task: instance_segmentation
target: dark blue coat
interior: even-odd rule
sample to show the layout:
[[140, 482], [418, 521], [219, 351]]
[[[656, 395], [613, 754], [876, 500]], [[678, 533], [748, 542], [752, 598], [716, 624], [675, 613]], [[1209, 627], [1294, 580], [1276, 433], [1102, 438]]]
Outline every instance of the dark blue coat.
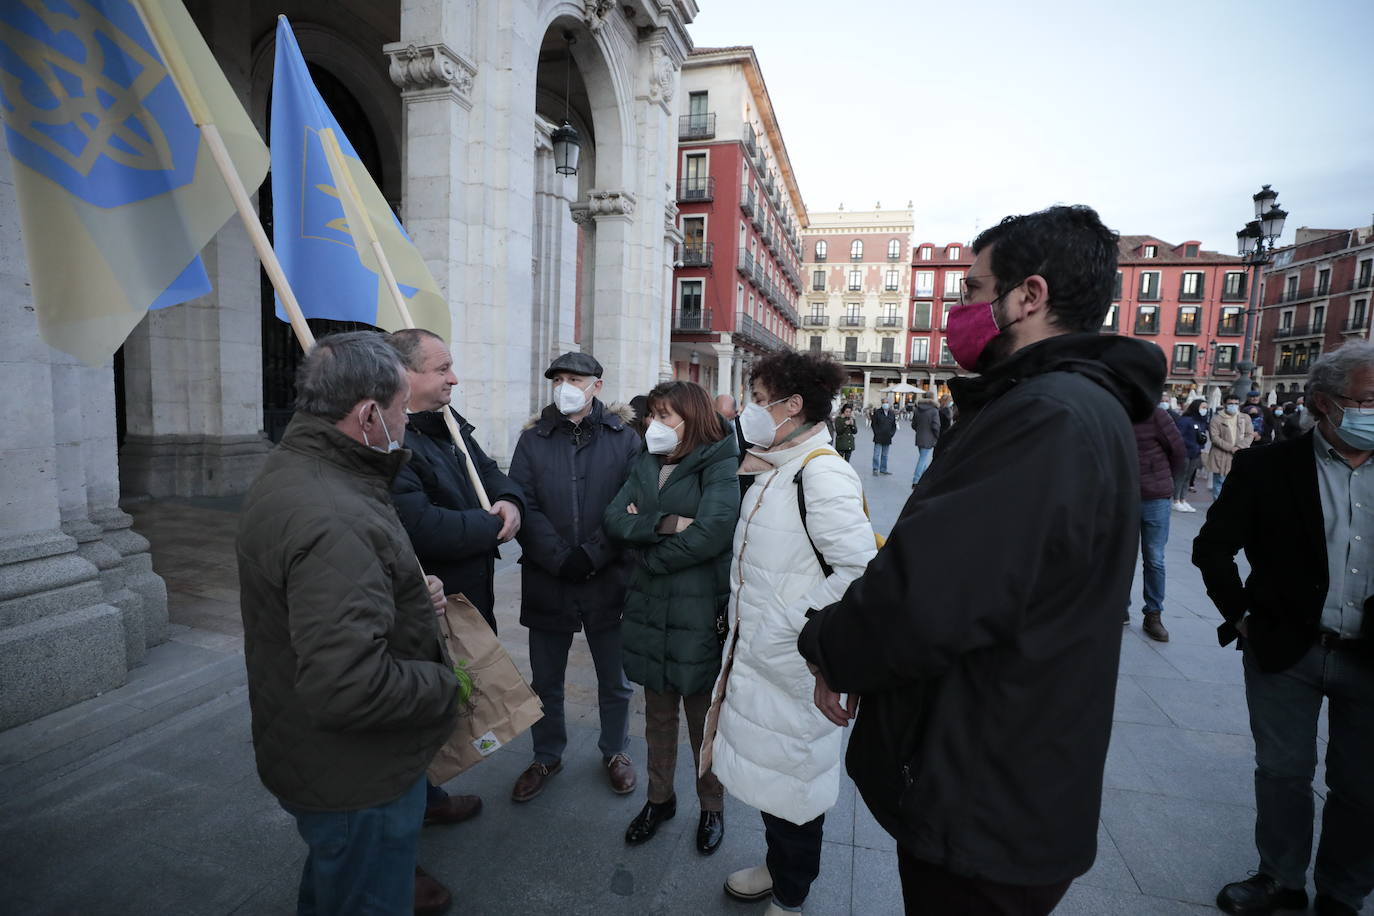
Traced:
[[[624, 483], [643, 446], [639, 434], [629, 425], [630, 411], [607, 407], [595, 399], [591, 413], [576, 426], [550, 404], [520, 435], [509, 474], [525, 495], [526, 511], [518, 540], [521, 546], [522, 596], [520, 624], [531, 628], [573, 632], [583, 628], [594, 631], [619, 624], [634, 563], [633, 554], [612, 543], [602, 525], [603, 514]], [[595, 573], [581, 581], [569, 581], [559, 575], [570, 554], [580, 546], [588, 555]]]
[[[493, 578], [501, 519], [482, 509], [467, 472], [466, 463], [453, 444], [441, 413], [435, 411], [409, 415], [404, 442], [413, 455], [392, 483], [393, 501], [425, 572], [442, 578], [447, 594], [463, 593], [495, 629]], [[506, 500], [516, 504], [524, 515], [523, 493], [484, 452], [472, 436], [474, 427], [454, 411], [465, 444], [491, 502]]]
[[1208, 433], [1208, 420], [1199, 417], [1183, 415], [1176, 419], [1175, 423], [1189, 459], [1199, 458]]

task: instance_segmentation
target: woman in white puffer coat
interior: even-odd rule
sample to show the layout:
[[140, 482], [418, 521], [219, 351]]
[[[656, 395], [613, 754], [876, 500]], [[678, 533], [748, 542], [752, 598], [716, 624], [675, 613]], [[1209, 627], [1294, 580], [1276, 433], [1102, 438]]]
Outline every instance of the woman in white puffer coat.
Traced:
[[[752, 372], [753, 401], [740, 417], [744, 437], [754, 444], [739, 472], [755, 478], [744, 499], [734, 540], [728, 632], [702, 749], [701, 768], [711, 769], [732, 795], [762, 811], [768, 848], [767, 864], [733, 873], [726, 882], [727, 894], [746, 901], [773, 897], [768, 913], [798, 912], [819, 872], [824, 812], [837, 802], [841, 771], [841, 730], [818, 709], [818, 703], [839, 710], [838, 698], [817, 683], [795, 645], [808, 610], [835, 603], [876, 553], [873, 531], [864, 510], [861, 481], [850, 465], [833, 450], [825, 422], [845, 375], [833, 360], [802, 353], [780, 353], [762, 360]], [[807, 519], [801, 517], [796, 479], [801, 472]], [[825, 573], [817, 552], [831, 569]]]

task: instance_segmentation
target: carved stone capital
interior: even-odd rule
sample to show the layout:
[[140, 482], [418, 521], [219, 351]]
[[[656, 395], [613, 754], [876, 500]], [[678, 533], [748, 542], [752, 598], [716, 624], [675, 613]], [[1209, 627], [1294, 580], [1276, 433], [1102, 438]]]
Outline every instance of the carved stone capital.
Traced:
[[614, 0], [583, 0], [583, 20], [590, 31], [595, 34], [601, 30], [607, 23], [607, 18], [615, 7]]
[[[571, 204], [574, 222], [584, 223], [591, 219], [612, 218], [628, 219], [633, 216], [636, 206], [636, 198], [631, 192], [616, 190], [591, 190], [586, 200]], [[585, 219], [579, 219], [579, 213], [585, 214]]]
[[476, 74], [475, 65], [443, 43], [419, 45], [412, 42], [398, 42], [385, 45], [383, 50], [390, 60], [389, 74], [392, 80], [402, 91], [402, 97], [406, 99], [433, 99], [450, 98], [467, 109], [471, 109], [473, 84]]
[[660, 46], [653, 46], [650, 52], [651, 57], [648, 93], [648, 97], [651, 101], [660, 103], [667, 109], [675, 94], [678, 82], [678, 67], [670, 55]]

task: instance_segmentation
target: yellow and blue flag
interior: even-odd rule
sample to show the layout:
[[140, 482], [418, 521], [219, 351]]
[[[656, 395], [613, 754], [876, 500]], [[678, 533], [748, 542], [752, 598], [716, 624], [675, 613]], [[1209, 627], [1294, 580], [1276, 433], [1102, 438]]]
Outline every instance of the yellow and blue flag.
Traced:
[[[306, 317], [364, 322], [390, 331], [409, 326], [396, 306], [373, 243], [375, 238], [395, 277], [415, 325], [449, 338], [449, 309], [425, 263], [314, 86], [285, 16], [278, 19], [270, 135], [273, 180], [274, 248]], [[277, 317], [287, 318], [279, 300]]]
[[[250, 190], [262, 182], [269, 162], [266, 147], [179, 0], [4, 0], [0, 5], [0, 107], [20, 211], [40, 332], [47, 343], [92, 365], [106, 361], [150, 308], [172, 305], [208, 292], [211, 287], [197, 254], [235, 212], [234, 203], [179, 89], [198, 92], [209, 120], [218, 126], [239, 176]], [[160, 49], [144, 24], [155, 16], [175, 47]]]

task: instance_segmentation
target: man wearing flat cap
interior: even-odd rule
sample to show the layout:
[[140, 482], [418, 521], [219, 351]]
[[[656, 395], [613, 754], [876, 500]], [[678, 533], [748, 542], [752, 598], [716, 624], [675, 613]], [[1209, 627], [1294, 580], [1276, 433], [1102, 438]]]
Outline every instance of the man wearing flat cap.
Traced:
[[601, 732], [598, 744], [612, 791], [623, 796], [635, 790], [635, 769], [627, 754], [629, 701], [633, 692], [623, 672], [621, 618], [633, 558], [611, 544], [601, 524], [602, 514], [622, 486], [643, 444], [629, 422], [634, 418], [627, 405], [606, 405], [596, 397], [603, 388], [603, 368], [590, 354], [570, 352], [556, 358], [544, 374], [553, 383], [552, 402], [524, 428], [516, 447], [509, 475], [525, 494], [524, 522], [517, 537], [522, 549], [522, 585], [521, 624], [529, 629], [529, 651], [534, 689], [543, 703], [544, 717], [532, 727], [534, 759], [514, 784], [512, 799], [527, 802], [542, 792], [548, 780], [560, 770], [567, 739], [563, 707], [567, 658], [575, 632], [584, 631], [596, 671]]

